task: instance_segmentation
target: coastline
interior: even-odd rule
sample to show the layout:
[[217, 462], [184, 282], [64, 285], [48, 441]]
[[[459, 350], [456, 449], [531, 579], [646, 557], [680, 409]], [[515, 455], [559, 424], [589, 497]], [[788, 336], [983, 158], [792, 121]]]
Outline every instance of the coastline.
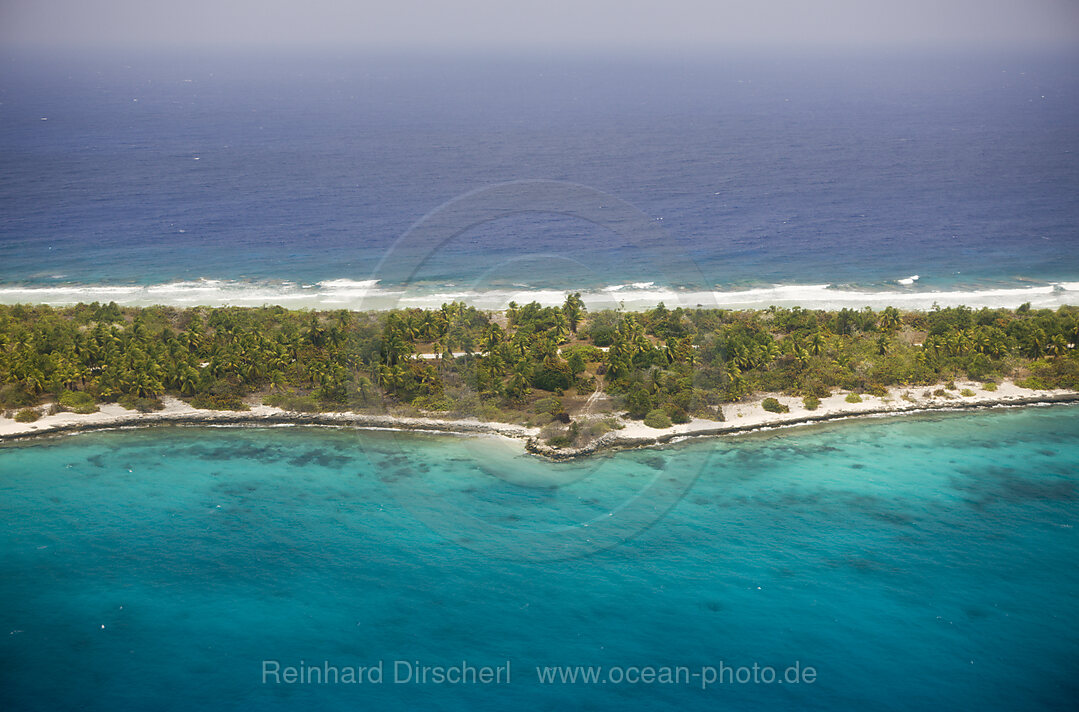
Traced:
[[535, 301], [544, 306], [559, 306], [568, 292], [579, 291], [591, 308], [645, 311], [659, 305], [735, 309], [766, 309], [771, 306], [834, 310], [870, 305], [880, 309], [889, 306], [910, 310], [929, 310], [933, 305], [1001, 308], [1015, 308], [1028, 301], [1035, 309], [1077, 304], [1079, 283], [1071, 276], [1034, 280], [1023, 278], [1008, 280], [990, 278], [954, 283], [898, 273], [892, 278], [863, 283], [835, 280], [828, 282], [803, 281], [715, 284], [706, 287], [650, 282], [595, 284], [583, 288], [554, 286], [502, 285], [484, 289], [465, 288], [453, 283], [426, 283], [403, 286], [374, 279], [325, 278], [308, 284], [286, 280], [244, 280], [208, 277], [147, 284], [80, 283], [63, 279], [0, 282], [0, 304], [43, 304], [62, 308], [91, 300], [127, 307], [170, 306], [178, 308], [271, 305], [294, 309], [381, 311], [402, 308], [437, 309], [446, 302], [459, 301], [485, 311], [500, 311], [511, 301]]
[[[164, 397], [165, 409], [148, 413], [127, 410], [116, 404], [103, 404], [99, 412], [83, 415], [67, 412], [44, 416], [30, 424], [0, 417], [0, 443], [98, 430], [166, 425], [194, 425], [253, 426], [294, 425], [338, 426], [364, 430], [385, 430], [501, 437], [534, 455], [553, 461], [571, 460], [604, 451], [656, 446], [695, 437], [713, 437], [854, 418], [893, 416], [921, 413], [936, 410], [955, 411], [1079, 402], [1079, 392], [1063, 390], [1030, 390], [1005, 380], [995, 392], [980, 390], [980, 383], [956, 382], [957, 390], [946, 396], [924, 395], [939, 387], [895, 388], [882, 397], [863, 395], [861, 403], [846, 402], [846, 392], [837, 392], [823, 399], [816, 410], [805, 409], [800, 398], [765, 393], [747, 401], [723, 405], [726, 421], [697, 419], [665, 429], [654, 429], [640, 422], [618, 418], [623, 426], [579, 447], [553, 448], [540, 440], [540, 428], [477, 420], [340, 412], [302, 413], [265, 405], [252, 406], [249, 411], [220, 411], [199, 409], [172, 397]], [[790, 409], [787, 413], [766, 412], [760, 403], [771, 396]], [[972, 397], [957, 395], [962, 388], [978, 389]]]

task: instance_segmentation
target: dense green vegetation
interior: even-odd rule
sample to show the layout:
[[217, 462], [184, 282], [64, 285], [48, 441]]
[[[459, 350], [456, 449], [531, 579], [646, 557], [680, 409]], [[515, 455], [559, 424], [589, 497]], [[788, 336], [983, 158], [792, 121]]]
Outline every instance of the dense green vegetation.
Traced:
[[[888, 386], [928, 386], [963, 378], [991, 383], [1010, 376], [1026, 387], [1079, 389], [1079, 310], [937, 308], [929, 312], [783, 309], [744, 311], [657, 308], [639, 313], [589, 312], [576, 294], [560, 307], [512, 304], [505, 312], [489, 313], [455, 302], [433, 310], [412, 309], [373, 313], [292, 311], [282, 308], [124, 308], [94, 303], [65, 308], [20, 305], [0, 307], [0, 410], [8, 415], [46, 402], [76, 412], [92, 412], [98, 402], [116, 402], [142, 411], [159, 407], [159, 396], [169, 393], [204, 408], [245, 409], [258, 400], [295, 410], [434, 412], [555, 426], [552, 436], [573, 442], [582, 436], [575, 419], [581, 414], [623, 413], [658, 424], [685, 422], [691, 417], [722, 418], [721, 404], [740, 401], [755, 392], [779, 392], [803, 397], [807, 405], [837, 389], [881, 395]], [[598, 390], [610, 397], [590, 399]]]

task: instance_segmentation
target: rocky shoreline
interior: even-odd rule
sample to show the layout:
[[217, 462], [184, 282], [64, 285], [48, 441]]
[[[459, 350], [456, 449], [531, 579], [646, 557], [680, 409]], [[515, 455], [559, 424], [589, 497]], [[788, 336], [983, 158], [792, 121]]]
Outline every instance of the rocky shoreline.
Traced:
[[682, 432], [657, 431], [656, 436], [625, 436], [619, 431], [609, 432], [592, 442], [576, 448], [554, 448], [534, 438], [527, 441], [526, 448], [531, 453], [553, 460], [569, 460], [611, 449], [627, 449], [660, 445], [696, 437], [712, 437], [821, 423], [830, 421], [871, 417], [909, 415], [935, 411], [957, 412], [1010, 407], [1037, 406], [1079, 402], [1079, 392], [1017, 399], [1003, 399], [991, 402], [922, 404], [899, 408], [883, 407], [853, 412], [832, 412], [781, 419], [763, 423], [745, 424], [732, 423], [716, 424], [712, 427], [695, 428]]
[[196, 409], [176, 399], [166, 397], [164, 410], [147, 413], [129, 411], [115, 405], [103, 405], [98, 413], [83, 415], [63, 413], [46, 416], [31, 424], [0, 419], [0, 442], [23, 440], [45, 436], [109, 429], [143, 427], [166, 424], [196, 426], [215, 425], [238, 426], [313, 425], [386, 430], [499, 436], [522, 444], [525, 451], [549, 460], [566, 461], [609, 450], [656, 446], [692, 437], [710, 437], [817, 423], [849, 418], [890, 416], [935, 411], [956, 411], [1006, 407], [1045, 405], [1079, 401], [1079, 392], [1061, 391], [1029, 391], [1005, 382], [1000, 393], [984, 392], [968, 398], [923, 396], [911, 399], [892, 392], [888, 398], [855, 404], [845, 401], [842, 394], [833, 394], [818, 410], [810, 411], [798, 405], [798, 398], [775, 396], [791, 409], [788, 413], [768, 413], [760, 407], [763, 396], [753, 401], [725, 406], [729, 416], [726, 422], [697, 419], [662, 430], [651, 429], [636, 421], [622, 421], [623, 429], [610, 431], [592, 441], [576, 447], [555, 448], [542, 441], [539, 428], [469, 419], [423, 418], [343, 412], [306, 413], [287, 411], [264, 405], [253, 406], [250, 411], [217, 411]]

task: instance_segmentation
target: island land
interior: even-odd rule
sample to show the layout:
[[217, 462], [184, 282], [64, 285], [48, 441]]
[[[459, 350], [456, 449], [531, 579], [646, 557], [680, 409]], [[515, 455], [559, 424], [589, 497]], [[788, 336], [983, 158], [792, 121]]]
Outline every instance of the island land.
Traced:
[[94, 303], [62, 308], [21, 305], [0, 307], [0, 440], [55, 433], [152, 424], [302, 424], [486, 434], [513, 438], [533, 454], [562, 460], [610, 448], [652, 445], [692, 436], [718, 435], [859, 416], [881, 416], [930, 410], [1016, 406], [1079, 400], [1079, 308], [1053, 310], [948, 308], [925, 312], [782, 309], [747, 311], [658, 307], [644, 312], [590, 311], [573, 293], [561, 307], [510, 304], [508, 309], [489, 313], [457, 302], [431, 310], [412, 309], [383, 312], [292, 311], [279, 307], [239, 308], [122, 307]]

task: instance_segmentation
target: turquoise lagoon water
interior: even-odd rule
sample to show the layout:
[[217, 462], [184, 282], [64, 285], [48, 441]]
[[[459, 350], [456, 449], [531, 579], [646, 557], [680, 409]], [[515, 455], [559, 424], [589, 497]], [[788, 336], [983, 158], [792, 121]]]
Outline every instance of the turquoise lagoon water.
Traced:
[[[1079, 408], [1064, 406], [841, 423], [613, 454], [571, 464], [545, 464], [493, 439], [308, 428], [159, 428], [85, 434], [0, 447], [0, 693], [3, 709], [328, 709], [864, 709], [1071, 709], [1079, 697]], [[612, 666], [682, 666], [691, 671], [755, 665], [813, 667], [816, 680], [791, 684], [630, 684], [611, 676]], [[382, 684], [263, 684], [266, 660], [285, 665], [384, 666]], [[394, 683], [395, 664], [510, 666], [510, 684]], [[540, 684], [536, 667], [603, 666], [597, 684]]]

